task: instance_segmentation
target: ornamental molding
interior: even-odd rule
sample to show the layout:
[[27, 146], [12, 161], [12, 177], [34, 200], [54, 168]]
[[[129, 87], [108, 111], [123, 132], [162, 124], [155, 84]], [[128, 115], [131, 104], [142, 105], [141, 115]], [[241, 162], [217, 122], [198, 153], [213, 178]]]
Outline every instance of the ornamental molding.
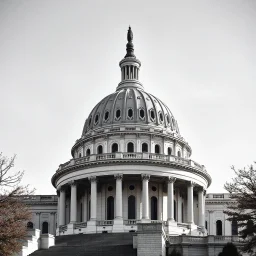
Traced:
[[114, 177], [116, 180], [122, 180], [123, 178], [123, 174], [119, 173], [120, 174], [115, 174]]
[[146, 180], [149, 181], [150, 179], [150, 175], [148, 174], [141, 174], [142, 180]]
[[78, 183], [74, 180], [72, 180], [67, 183], [71, 186], [69, 187], [75, 187], [77, 184]]
[[106, 159], [108, 160], [95, 161], [87, 162], [71, 165], [67, 165], [61, 169], [56, 171], [57, 172], [53, 175], [51, 180], [54, 187], [55, 187], [55, 182], [60, 178], [66, 175], [67, 174], [69, 174], [78, 170], [85, 169], [93, 168], [95, 166], [99, 167], [103, 166], [122, 165], [128, 165], [132, 164], [137, 165], [145, 165], [146, 164], [151, 166], [170, 167], [177, 169], [178, 169], [199, 175], [205, 179], [206, 179], [209, 185], [207, 186], [210, 186], [211, 182], [211, 178], [209, 174], [206, 172], [202, 171], [195, 167], [188, 165], [176, 162], [161, 161], [155, 160], [149, 159], [151, 160], [139, 159]]
[[176, 180], [176, 178], [172, 176], [169, 176], [168, 179], [168, 183], [174, 183]]
[[91, 183], [93, 182], [97, 182], [97, 177], [95, 176], [89, 176], [88, 179]]

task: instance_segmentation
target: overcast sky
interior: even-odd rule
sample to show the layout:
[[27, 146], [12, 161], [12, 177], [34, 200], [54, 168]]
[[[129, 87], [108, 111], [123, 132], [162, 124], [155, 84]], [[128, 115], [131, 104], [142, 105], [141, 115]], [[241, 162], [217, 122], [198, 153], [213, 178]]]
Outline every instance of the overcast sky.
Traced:
[[24, 184], [28, 184], [37, 189], [36, 194], [56, 194], [55, 190], [51, 184], [51, 177], [61, 163], [68, 161], [71, 157], [70, 151], [76, 139], [80, 138], [84, 122], [92, 108], [104, 97], [113, 92], [120, 81], [120, 70], [118, 64], [125, 54], [127, 27], [131, 25], [134, 36], [135, 54], [142, 63], [140, 78], [146, 91], [156, 96], [168, 105], [178, 122], [181, 134], [189, 143], [192, 148], [192, 159], [205, 165], [212, 178], [212, 184], [207, 192], [224, 192], [223, 184], [233, 176], [231, 165], [241, 168], [253, 163], [256, 159], [256, 121], [255, 117], [256, 103], [256, 71], [256, 1], [252, 0], [154, 1], [130, 1], [40, 0], [0, 0], [0, 108], [1, 112], [0, 125], [0, 152], [7, 156], [17, 155], [14, 171], [25, 170]]

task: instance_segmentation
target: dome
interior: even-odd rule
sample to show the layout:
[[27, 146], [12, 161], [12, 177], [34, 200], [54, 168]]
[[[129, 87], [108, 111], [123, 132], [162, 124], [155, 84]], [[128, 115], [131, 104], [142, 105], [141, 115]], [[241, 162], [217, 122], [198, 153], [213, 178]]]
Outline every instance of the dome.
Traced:
[[153, 126], [157, 126], [163, 129], [166, 129], [174, 133], [179, 134], [179, 131], [177, 123], [168, 107], [160, 100], [156, 97], [146, 92], [140, 88], [126, 86], [125, 88], [117, 89], [116, 92], [107, 96], [98, 103], [93, 109], [86, 120], [84, 127], [82, 136], [86, 135], [87, 132], [91, 130], [123, 125], [132, 125]]

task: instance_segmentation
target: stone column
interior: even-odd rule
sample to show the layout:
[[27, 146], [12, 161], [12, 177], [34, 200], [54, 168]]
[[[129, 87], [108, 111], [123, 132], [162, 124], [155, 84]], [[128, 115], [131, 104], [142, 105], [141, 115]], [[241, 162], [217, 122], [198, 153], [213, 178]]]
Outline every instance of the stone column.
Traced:
[[158, 195], [158, 220], [162, 221], [163, 219], [163, 184], [159, 184]]
[[50, 220], [50, 232], [49, 233], [53, 235], [55, 235], [55, 229], [56, 231], [55, 222], [55, 215], [56, 213], [55, 212], [51, 212], [50, 215], [51, 219]]
[[117, 174], [116, 176], [115, 174], [116, 184], [116, 205], [115, 218], [118, 219], [123, 219], [122, 212], [122, 183], [123, 175], [121, 174]]
[[77, 222], [77, 185], [75, 181], [71, 181], [70, 183], [71, 189], [71, 195], [70, 212], [70, 223], [74, 223]]
[[198, 214], [199, 218], [198, 225], [202, 227], [206, 226], [205, 225], [205, 213], [204, 196], [204, 191], [203, 187], [200, 187], [200, 188], [198, 192], [198, 206], [199, 216]]
[[87, 189], [86, 189], [84, 194], [83, 201], [83, 222], [86, 222], [87, 220], [87, 212], [88, 206], [87, 208], [88, 200], [87, 193]]
[[60, 201], [59, 210], [59, 226], [64, 225], [65, 225], [65, 211], [66, 205], [65, 207], [66, 201], [66, 193], [64, 189], [62, 187], [60, 190], [60, 198], [59, 203]]
[[36, 229], [40, 229], [41, 231], [40, 222], [40, 215], [41, 213], [40, 212], [36, 212], [36, 220], [35, 227]]
[[187, 217], [187, 222], [190, 224], [194, 224], [194, 220], [193, 205], [193, 188], [195, 185], [195, 183], [191, 181], [192, 182], [189, 182], [187, 189], [187, 215], [188, 219]]
[[150, 175], [146, 174], [142, 174], [142, 219], [145, 220], [149, 220], [149, 199], [148, 184], [150, 177]]
[[90, 220], [95, 220], [96, 222], [97, 216], [97, 181], [96, 176], [92, 176], [90, 177], [89, 178], [89, 179], [91, 183], [91, 213]]
[[173, 177], [169, 176], [168, 179], [168, 199], [167, 203], [168, 211], [167, 209], [168, 215], [168, 221], [174, 221], [174, 183], [176, 179], [177, 178]]

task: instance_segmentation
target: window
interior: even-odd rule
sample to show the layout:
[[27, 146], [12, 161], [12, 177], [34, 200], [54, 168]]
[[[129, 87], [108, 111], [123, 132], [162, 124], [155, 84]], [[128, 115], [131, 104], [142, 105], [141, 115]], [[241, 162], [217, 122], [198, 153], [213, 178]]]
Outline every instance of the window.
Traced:
[[205, 228], [207, 231], [208, 227], [208, 223], [209, 222], [205, 221]]
[[108, 189], [108, 191], [111, 191], [109, 192], [113, 191], [113, 187], [111, 186], [109, 186]]
[[129, 120], [133, 119], [133, 111], [130, 107], [130, 109], [128, 109], [128, 119], [131, 119]]
[[28, 222], [27, 225], [27, 229], [33, 229], [33, 227], [34, 227], [32, 222]]
[[177, 154], [179, 158], [180, 156], [181, 158], [181, 152], [179, 150]]
[[121, 111], [122, 110], [118, 109], [116, 111], [116, 120], [120, 120], [121, 116]]
[[99, 145], [97, 149], [97, 154], [102, 154], [103, 153], [103, 149], [102, 145]]
[[222, 235], [222, 221], [221, 220], [217, 220], [216, 223], [216, 235]]
[[156, 154], [160, 154], [160, 147], [157, 143], [155, 146], [155, 152]]
[[166, 120], [168, 125], [170, 125], [170, 120], [169, 115], [166, 115]]
[[152, 186], [152, 191], [156, 192], [155, 191], [158, 189], [154, 186]]
[[174, 200], [174, 210], [173, 208], [174, 214], [174, 220], [177, 221], [176, 216], [176, 200]]
[[129, 187], [129, 191], [130, 189], [131, 191], [135, 189], [135, 186], [134, 185], [130, 185]]
[[152, 108], [150, 111], [150, 118], [152, 122], [155, 122], [155, 112]]
[[139, 116], [141, 120], [142, 118], [142, 121], [145, 117], [145, 113], [144, 109], [139, 109]]
[[47, 234], [48, 232], [48, 222], [43, 222], [42, 225], [42, 234]]
[[80, 154], [79, 152], [79, 158], [83, 157], [82, 156], [81, 152]]
[[90, 155], [90, 151], [89, 147], [86, 151], [86, 156], [89, 156]]
[[163, 121], [163, 116], [162, 112], [159, 112], [159, 116], [161, 124]]
[[107, 121], [109, 118], [109, 111], [106, 111], [104, 115], [104, 121]]
[[169, 146], [167, 150], [168, 155], [171, 155], [172, 154], [172, 150]]
[[142, 152], [147, 153], [148, 151], [148, 144], [147, 143], [143, 143], [142, 146]]
[[89, 127], [91, 125], [92, 117], [90, 115], [89, 122]]
[[112, 146], [112, 153], [118, 152], [118, 144], [117, 143], [113, 143]]
[[97, 113], [94, 120], [95, 125], [97, 125], [99, 121], [99, 114]]
[[182, 223], [184, 223], [184, 206], [182, 202], [181, 209], [181, 215]]
[[152, 198], [151, 196], [151, 220], [157, 220], [157, 198], [153, 196]]
[[253, 235], [254, 229], [254, 224], [252, 220], [248, 220], [247, 223], [247, 229], [248, 235]]
[[134, 152], [134, 144], [131, 142], [130, 141], [127, 145], [127, 152], [132, 153]]
[[107, 220], [113, 220], [114, 218], [114, 198], [111, 196], [107, 198]]
[[136, 201], [135, 196], [132, 195], [128, 197], [128, 219], [136, 219]]
[[232, 235], [238, 235], [238, 228], [237, 221], [236, 220], [232, 220], [232, 225], [231, 223], [232, 227]]

